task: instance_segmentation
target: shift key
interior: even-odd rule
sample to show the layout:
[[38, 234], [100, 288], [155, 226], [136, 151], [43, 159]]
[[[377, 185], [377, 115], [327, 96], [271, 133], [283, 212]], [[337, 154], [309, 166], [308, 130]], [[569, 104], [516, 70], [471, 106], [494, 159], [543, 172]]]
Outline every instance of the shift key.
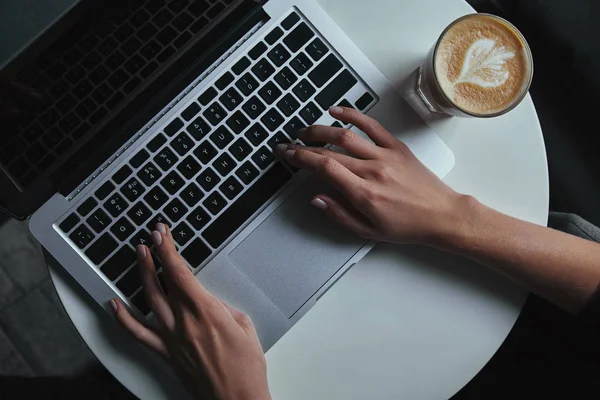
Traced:
[[335, 105], [337, 101], [343, 96], [357, 83], [357, 79], [347, 70], [343, 70], [340, 74], [327, 85], [315, 98], [318, 104], [326, 111], [331, 106]]

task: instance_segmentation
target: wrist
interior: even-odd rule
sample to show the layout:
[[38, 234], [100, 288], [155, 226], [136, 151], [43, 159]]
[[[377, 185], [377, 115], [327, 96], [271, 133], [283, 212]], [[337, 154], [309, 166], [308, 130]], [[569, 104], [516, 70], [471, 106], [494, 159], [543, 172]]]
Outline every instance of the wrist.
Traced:
[[485, 211], [487, 208], [474, 197], [469, 195], [458, 194], [447, 212], [447, 215], [440, 231], [431, 245], [441, 250], [460, 253], [461, 251], [475, 234], [482, 222]]

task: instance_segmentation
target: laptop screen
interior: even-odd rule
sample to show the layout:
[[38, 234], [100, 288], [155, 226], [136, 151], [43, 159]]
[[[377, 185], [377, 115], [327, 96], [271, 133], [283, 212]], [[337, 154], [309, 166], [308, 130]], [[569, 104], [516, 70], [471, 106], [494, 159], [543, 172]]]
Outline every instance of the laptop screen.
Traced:
[[[39, 9], [31, 10], [18, 0], [6, 0], [1, 5], [3, 39], [0, 48], [3, 64], [0, 74], [2, 133], [0, 140], [0, 186], [7, 189], [0, 196], [0, 204], [20, 215], [32, 212], [67, 181], [71, 181], [70, 189], [89, 172], [80, 167], [94, 159], [99, 164], [140, 128], [153, 114], [141, 115], [142, 111], [159, 110], [171, 100], [163, 96], [169, 82], [189, 66], [189, 61], [198, 58], [212, 45], [256, 6], [254, 2], [237, 0], [119, 0], [56, 0], [52, 2], [34, 2]], [[191, 52], [195, 54], [186, 64], [181, 61]], [[208, 41], [205, 36], [211, 33], [213, 37]]]

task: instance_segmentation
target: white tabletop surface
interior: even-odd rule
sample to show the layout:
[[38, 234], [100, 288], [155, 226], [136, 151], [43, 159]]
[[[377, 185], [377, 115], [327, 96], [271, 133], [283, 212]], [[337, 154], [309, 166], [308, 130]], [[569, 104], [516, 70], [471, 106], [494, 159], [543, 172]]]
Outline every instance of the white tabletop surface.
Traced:
[[[447, 399], [463, 387], [488, 361], [506, 338], [520, 312], [527, 292], [482, 267], [462, 259], [422, 248], [379, 245], [341, 279], [298, 324], [267, 353], [270, 388], [274, 399]], [[539, 224], [546, 225], [548, 206], [548, 178], [544, 142], [532, 100], [528, 96], [522, 104], [506, 116], [488, 120], [451, 119], [431, 124], [456, 155], [456, 166], [444, 180], [458, 191], [474, 195], [484, 203], [508, 214]], [[463, 0], [321, 0], [322, 6], [395, 86], [419, 64], [442, 30], [457, 17], [473, 11]], [[51, 267], [51, 273], [60, 297], [78, 331], [104, 366], [131, 391], [142, 399], [181, 398], [182, 392], [173, 377], [163, 371], [96, 305], [59, 268]]]

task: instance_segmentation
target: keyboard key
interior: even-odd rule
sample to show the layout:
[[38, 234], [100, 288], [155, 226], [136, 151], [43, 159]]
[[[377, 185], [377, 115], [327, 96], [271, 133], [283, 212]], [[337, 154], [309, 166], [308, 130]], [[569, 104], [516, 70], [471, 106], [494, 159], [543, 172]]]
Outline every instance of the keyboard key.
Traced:
[[203, 164], [207, 164], [215, 157], [218, 152], [212, 144], [208, 141], [204, 141], [194, 150], [194, 154]]
[[210, 5], [204, 0], [194, 0], [190, 6], [188, 7], [188, 11], [193, 15], [197, 17], [201, 16], [203, 14], [209, 9]]
[[298, 75], [302, 75], [308, 71], [314, 64], [306, 55], [305, 53], [301, 52], [290, 62], [291, 67], [295, 70]]
[[215, 82], [215, 86], [220, 90], [224, 90], [234, 79], [234, 77], [230, 72], [226, 72]]
[[220, 104], [215, 102], [202, 114], [206, 117], [210, 123], [216, 126], [227, 116], [227, 113]]
[[316, 90], [306, 79], [302, 79], [292, 90], [297, 97], [303, 102], [307, 101], [316, 91]]
[[77, 227], [68, 237], [81, 249], [85, 247], [93, 240], [95, 236], [86, 226], [82, 224]]
[[344, 99], [337, 105], [341, 107], [354, 108], [350, 102], [348, 100]]
[[72, 229], [74, 228], [76, 224], [80, 221], [80, 218], [74, 213], [72, 213], [59, 224], [59, 228], [64, 232], [67, 233]]
[[365, 92], [356, 102], [355, 104], [358, 109], [362, 111], [366, 109], [371, 103], [374, 99], [372, 95], [368, 92]]
[[207, 12], [207, 14], [208, 18], [213, 19], [217, 17], [225, 8], [225, 6], [221, 3], [216, 2]]
[[293, 12], [291, 14], [282, 21], [281, 25], [284, 29], [288, 30], [292, 28], [300, 19], [300, 18], [297, 13]]
[[142, 149], [135, 156], [131, 158], [129, 162], [132, 167], [137, 168], [140, 166], [149, 158], [149, 154], [146, 150]]
[[201, 140], [207, 134], [211, 131], [211, 127], [200, 117], [198, 117], [189, 125], [186, 130], [197, 140]]
[[269, 135], [261, 125], [256, 122], [252, 127], [245, 132], [244, 136], [255, 146], [260, 145]]
[[247, 185], [248, 185], [259, 175], [259, 171], [254, 166], [251, 162], [247, 161], [235, 172], [239, 179]]
[[261, 98], [269, 105], [276, 101], [282, 93], [280, 89], [272, 82], [267, 82], [258, 92]]
[[291, 177], [291, 173], [278, 163], [269, 170], [236, 201], [220, 216], [205, 229], [202, 235], [214, 249], [222, 244], [256, 212], [261, 207], [278, 191], [288, 182]]
[[77, 208], [78, 213], [82, 216], [85, 216], [91, 212], [95, 207], [98, 204], [96, 200], [92, 197], [91, 197], [87, 199]]
[[197, 207], [193, 212], [188, 215], [187, 220], [196, 230], [200, 230], [210, 221], [210, 217], [202, 207]]
[[184, 201], [187, 205], [191, 207], [197, 204], [204, 195], [203, 191], [194, 183], [190, 183], [180, 194], [180, 196]]
[[146, 226], [147, 226], [148, 230], [152, 231], [156, 230], [156, 226], [159, 222], [160, 223], [164, 224], [170, 227], [172, 225], [171, 224], [166, 217], [165, 217], [160, 213], [159, 213], [154, 216]]
[[248, 119], [239, 111], [237, 111], [226, 121], [227, 125], [233, 130], [235, 134], [238, 134], [248, 127], [249, 123]]
[[300, 116], [303, 118], [307, 125], [311, 125], [324, 113], [312, 102], [307, 103], [300, 111]]
[[236, 75], [240, 75], [243, 72], [249, 67], [251, 63], [249, 59], [248, 58], [244, 56], [237, 63], [233, 65], [232, 70]]
[[183, 128], [184, 124], [182, 120], [178, 118], [176, 118], [168, 124], [164, 129], [164, 131], [167, 135], [171, 137], [181, 130]]
[[87, 218], [86, 223], [97, 233], [99, 233], [105, 229], [112, 221], [110, 217], [101, 209], [97, 209], [91, 216]]
[[221, 179], [215, 172], [212, 168], [208, 167], [203, 173], [201, 173], [197, 179], [197, 181], [203, 189], [207, 192], [213, 189], [217, 183], [219, 183]]
[[230, 87], [224, 94], [219, 97], [220, 102], [230, 111], [234, 110], [242, 101], [243, 99], [239, 93], [234, 87]]
[[226, 200], [216, 191], [208, 196], [206, 200], [204, 200], [203, 205], [214, 215], [218, 214], [227, 204]]
[[[166, 46], [170, 43], [178, 36], [178, 32], [170, 26], [167, 26], [161, 30], [156, 36], [156, 38], [162, 45]], [[169, 56], [165, 58], [165, 55], [163, 55], [163, 59], [170, 58], [170, 54]], [[166, 49], [172, 49], [172, 47], [170, 47]], [[174, 49], [173, 52], [174, 54]]]
[[186, 222], [183, 221], [176, 226], [176, 227], [171, 230], [172, 235], [174, 239], [178, 244], [182, 246], [191, 240], [194, 236], [194, 231], [188, 226]]
[[242, 107], [248, 116], [252, 119], [257, 119], [258, 117], [266, 108], [263, 103], [259, 100], [257, 96], [252, 96]]
[[131, 245], [135, 248], [138, 245], [145, 245], [149, 247], [152, 246], [152, 242], [150, 234], [146, 229], [142, 229], [136, 233], [130, 240]]
[[136, 264], [116, 283], [117, 288], [126, 296], [131, 296], [136, 290], [142, 286], [141, 275], [139, 269]]
[[298, 79], [294, 73], [287, 67], [284, 67], [280, 72], [275, 75], [275, 80], [279, 85], [282, 89], [286, 90], [294, 84]]
[[197, 33], [204, 29], [208, 24], [210, 21], [204, 16], [195, 21], [190, 28], [191, 31], [196, 34]]
[[342, 68], [342, 64], [337, 58], [334, 54], [330, 54], [316, 67], [308, 74], [309, 79], [318, 87], [321, 87]]
[[269, 59], [278, 67], [282, 65], [290, 58], [290, 54], [281, 44], [277, 44], [268, 54]]
[[307, 125], [301, 121], [298, 117], [294, 117], [288, 121], [284, 126], [283, 128], [286, 133], [293, 139], [297, 139], [297, 131], [301, 129], [306, 127]]
[[330, 125], [333, 127], [339, 128], [343, 128], [342, 124], [337, 121], [334, 122]]
[[254, 65], [251, 70], [257, 76], [259, 80], [264, 82], [267, 79], [275, 72], [275, 68], [265, 59], [263, 58]]
[[121, 187], [121, 191], [129, 201], [134, 201], [141, 196], [145, 189], [136, 178], [131, 178], [126, 184]]
[[142, 202], [138, 202], [129, 210], [127, 214], [132, 221], [137, 225], [140, 226], [151, 216], [151, 212], [146, 205]]
[[158, 186], [155, 186], [153, 189], [144, 196], [144, 200], [155, 210], [159, 210], [168, 199], [168, 195]]
[[142, 181], [146, 186], [150, 186], [159, 179], [162, 174], [159, 170], [154, 164], [150, 162], [145, 165], [138, 173], [137, 175]]
[[160, 53], [156, 58], [158, 62], [163, 63], [167, 61], [170, 57], [176, 53], [176, 49], [174, 48], [175, 47], [169, 46]]
[[233, 160], [229, 154], [224, 153], [216, 159], [212, 164], [215, 169], [223, 176], [225, 176], [234, 169], [237, 163]]
[[163, 188], [167, 190], [170, 194], [174, 194], [186, 183], [175, 171], [171, 171], [165, 178], [161, 180], [161, 184]]
[[329, 50], [326, 45], [322, 42], [320, 38], [317, 38], [311, 42], [306, 48], [306, 52], [310, 55], [313, 60], [317, 61], [327, 54]]
[[158, 67], [158, 63], [157, 63], [153, 61], [148, 64], [140, 71], [140, 75], [143, 79], [147, 79]]
[[181, 113], [181, 117], [186, 121], [190, 121], [200, 110], [200, 106], [196, 103], [195, 102], [191, 104]]
[[96, 190], [95, 195], [99, 200], [103, 200], [113, 191], [115, 187], [113, 183], [109, 181], [106, 181], [100, 188]]
[[99, 268], [112, 282], [127, 269], [131, 265], [136, 262], [136, 256], [134, 251], [127, 246], [123, 246], [105, 263]]
[[188, 263], [194, 269], [199, 267], [210, 255], [212, 251], [199, 239], [197, 238], [189, 244], [187, 248], [182, 251], [181, 255]]
[[[142, 290], [137, 293], [131, 300], [134, 306], [139, 310], [142, 315], [147, 316], [151, 312], [150, 308], [147, 304], [145, 298], [144, 291]], [[149, 4], [153, 4], [151, 1]]]
[[233, 136], [229, 130], [224, 126], [220, 126], [210, 137], [211, 140], [221, 149], [222, 149], [229, 145], [233, 139]]
[[249, 56], [254, 60], [258, 59], [267, 49], [267, 46], [262, 42], [260, 42], [254, 46], [248, 53]]
[[179, 155], [183, 156], [184, 155], [193, 148], [195, 144], [193, 140], [189, 136], [183, 132], [180, 132], [170, 143], [171, 145]]
[[257, 164], [259, 168], [263, 170], [267, 168], [275, 159], [273, 154], [266, 146], [262, 146], [252, 157], [252, 160]]
[[343, 70], [340, 74], [329, 83], [315, 98], [316, 102], [321, 106], [323, 110], [327, 110], [331, 106], [344, 95], [357, 83], [357, 79], [347, 70]]
[[266, 127], [272, 132], [276, 131], [279, 126], [284, 122], [284, 118], [275, 110], [277, 109], [272, 108], [264, 114], [261, 120]]
[[155, 152], [167, 141], [166, 137], [162, 134], [158, 133], [146, 146], [150, 152]]
[[300, 107], [300, 103], [290, 94], [286, 94], [277, 104], [277, 108], [287, 117], [291, 115]]
[[302, 22], [291, 31], [283, 40], [286, 46], [294, 53], [298, 51], [301, 48], [314, 36], [314, 32], [308, 27], [306, 23]]
[[281, 28], [277, 27], [276, 27], [265, 37], [265, 41], [270, 45], [274, 44], [279, 38], [283, 36], [283, 32]]
[[117, 242], [113, 239], [111, 235], [107, 233], [105, 233], [88, 248], [85, 253], [88, 258], [95, 264], [98, 265], [110, 255], [118, 246]]
[[236, 142], [229, 147], [228, 151], [239, 161], [243, 160], [244, 158], [252, 152], [252, 147], [243, 138], [239, 138]]
[[187, 179], [191, 179], [200, 171], [201, 167], [200, 165], [193, 156], [187, 156], [183, 161], [178, 164], [177, 168], [182, 175]]
[[224, 183], [220, 185], [219, 189], [229, 200], [233, 200], [243, 189], [243, 187], [235, 177], [231, 176]]
[[113, 181], [114, 181], [118, 184], [122, 183], [127, 177], [131, 175], [132, 171], [130, 167], [127, 165], [125, 165], [119, 169], [112, 177]]
[[134, 233], [135, 229], [133, 226], [126, 218], [122, 217], [112, 226], [111, 226], [110, 230], [119, 240], [124, 241], [133, 233]]
[[249, 96], [252, 92], [258, 88], [258, 82], [249, 73], [245, 73], [235, 84], [236, 86], [244, 95]]
[[291, 143], [290, 139], [283, 133], [282, 132], [278, 132], [268, 140], [267, 144], [273, 149], [279, 144], [284, 144]]
[[163, 171], [167, 171], [173, 166], [175, 165], [178, 160], [178, 158], [169, 147], [164, 147], [154, 158], [154, 160], [159, 166]]
[[[136, 34], [142, 41], [147, 42], [158, 32], [157, 28], [149, 22], [148, 22], [138, 30]], [[150, 52], [147, 48], [146, 51], [142, 51], [142, 55], [148, 59], [151, 59], [156, 54], [154, 51]]]
[[163, 209], [168, 218], [174, 223], [178, 221], [187, 213], [188, 209], [179, 199], [175, 198]]
[[128, 204], [119, 193], [114, 193], [104, 204], [104, 208], [114, 217], [119, 215], [127, 208]]
[[205, 106], [209, 104], [216, 96], [217, 95], [217, 91], [212, 87], [210, 87], [202, 93], [198, 99], [201, 104]]

